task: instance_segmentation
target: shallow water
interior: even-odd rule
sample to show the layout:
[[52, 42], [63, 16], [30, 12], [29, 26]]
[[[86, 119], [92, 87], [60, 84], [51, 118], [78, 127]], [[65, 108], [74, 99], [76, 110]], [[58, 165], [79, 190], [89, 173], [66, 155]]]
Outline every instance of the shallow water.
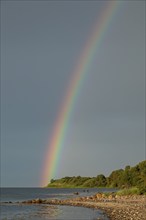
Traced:
[[[103, 217], [103, 213], [97, 210], [93, 209], [86, 208], [82, 207], [62, 206], [39, 205], [24, 205], [20, 206], [16, 205], [2, 205], [2, 209], [1, 218], [3, 220], [26, 220], [30, 219], [32, 220], [55, 219], [57, 220], [62, 219], [66, 220], [73, 219], [84, 219], [93, 220], [98, 218], [96, 217]], [[107, 218], [106, 217], [102, 218], [107, 220]]]
[[[28, 219], [32, 220], [55, 219], [57, 220], [62, 219], [66, 220], [73, 219], [87, 219], [94, 220], [98, 218], [98, 217], [102, 217], [103, 220], [107, 220], [107, 217], [103, 215], [103, 213], [99, 210], [88, 208], [80, 207], [64, 206], [60, 206], [58, 205], [54, 206], [46, 204], [23, 204], [8, 203], [4, 204], [1, 204], [0, 211], [0, 219], [5, 220], [28, 220]], [[43, 199], [48, 198], [53, 199], [51, 198], [62, 199], [77, 197], [78, 196], [73, 193], [78, 192], [79, 192], [79, 196], [83, 196], [92, 195], [98, 192], [99, 191], [114, 191], [110, 189], [87, 189], [73, 189], [60, 189], [40, 188], [1, 188], [1, 202], [7, 202], [12, 201], [10, 202], [22, 201], [30, 199], [34, 199], [39, 198]]]

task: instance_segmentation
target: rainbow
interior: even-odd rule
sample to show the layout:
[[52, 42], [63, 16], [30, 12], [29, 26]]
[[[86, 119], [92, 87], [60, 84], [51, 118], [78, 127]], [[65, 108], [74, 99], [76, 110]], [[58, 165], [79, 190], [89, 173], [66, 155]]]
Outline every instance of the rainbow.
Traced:
[[52, 178], [54, 178], [57, 169], [60, 156], [63, 147], [66, 134], [69, 124], [69, 120], [71, 116], [80, 90], [85, 77], [88, 73], [88, 69], [98, 48], [102, 41], [106, 31], [107, 31], [108, 27], [112, 20], [117, 10], [120, 1], [112, 0], [114, 1], [107, 1], [105, 8], [102, 12], [89, 38], [86, 43], [76, 67], [72, 74], [72, 78], [66, 92], [66, 95], [64, 99], [58, 115], [54, 126], [52, 136], [49, 142], [47, 152], [45, 153], [45, 157], [41, 179], [41, 186], [47, 185]]

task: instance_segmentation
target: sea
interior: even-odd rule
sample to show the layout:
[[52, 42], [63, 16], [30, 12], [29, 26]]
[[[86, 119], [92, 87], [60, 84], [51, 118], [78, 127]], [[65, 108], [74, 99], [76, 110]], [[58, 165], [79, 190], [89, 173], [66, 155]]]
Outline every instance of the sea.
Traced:
[[[107, 216], [100, 210], [89, 208], [80, 207], [66, 206], [53, 205], [45, 204], [28, 204], [14, 203], [19, 201], [19, 202], [27, 200], [40, 198], [43, 199], [62, 199], [73, 198], [79, 196], [88, 196], [96, 194], [98, 192], [112, 192], [116, 190], [112, 189], [108, 189], [90, 188], [86, 189], [84, 188], [80, 189], [56, 188], [0, 188], [0, 219], [3, 220], [47, 220], [45, 219], [52, 220], [81, 220], [85, 219], [92, 220], [100, 219], [104, 220], [108, 220]], [[77, 193], [78, 191], [78, 195], [74, 195]]]

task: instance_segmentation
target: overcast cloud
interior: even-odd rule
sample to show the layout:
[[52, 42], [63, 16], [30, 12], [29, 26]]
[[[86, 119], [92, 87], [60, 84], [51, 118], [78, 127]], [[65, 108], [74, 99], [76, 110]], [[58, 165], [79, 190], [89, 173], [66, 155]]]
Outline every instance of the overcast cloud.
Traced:
[[[7, 1], [1, 1], [1, 27], [2, 31], [1, 38], [1, 59], [2, 63], [1, 72], [1, 144], [2, 162], [1, 177], [2, 186], [39, 186], [44, 158], [46, 152], [48, 140], [50, 140], [52, 129], [74, 69], [94, 24], [102, 10], [106, 7], [106, 1]], [[145, 1], [122, 1], [114, 18], [104, 36], [103, 40], [92, 61], [75, 105], [68, 129], [57, 172], [55, 178], [77, 175], [86, 176], [95, 176], [101, 173], [109, 175], [112, 170], [122, 168], [128, 164], [132, 166], [145, 159], [145, 111], [144, 107], [145, 101]]]

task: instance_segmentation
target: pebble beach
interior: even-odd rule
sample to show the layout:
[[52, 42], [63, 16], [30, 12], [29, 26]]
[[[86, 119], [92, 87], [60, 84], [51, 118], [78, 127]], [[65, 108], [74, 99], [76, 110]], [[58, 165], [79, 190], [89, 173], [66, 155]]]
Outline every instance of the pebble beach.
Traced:
[[138, 195], [140, 196], [114, 196], [110, 195], [109, 197], [104, 197], [104, 194], [97, 194], [97, 195], [86, 197], [77, 198], [69, 200], [64, 200], [58, 201], [60, 200], [54, 200], [50, 201], [51, 204], [68, 205], [79, 206], [83, 206], [85, 207], [99, 209], [105, 212], [105, 213], [109, 218], [111, 220], [146, 220], [146, 196]]
[[[95, 194], [94, 196], [78, 197], [70, 199], [62, 199], [64, 200], [56, 199], [39, 199], [41, 198], [21, 202], [21, 203], [26, 204], [41, 204], [39, 203], [54, 205], [63, 205], [72, 206], [85, 207], [98, 209], [103, 211], [107, 217], [111, 220], [146, 220], [146, 195], [135, 195], [123, 196], [113, 195], [111, 194], [107, 196], [107, 195], [100, 193]], [[97, 218], [98, 220], [102, 220], [102, 218]]]

